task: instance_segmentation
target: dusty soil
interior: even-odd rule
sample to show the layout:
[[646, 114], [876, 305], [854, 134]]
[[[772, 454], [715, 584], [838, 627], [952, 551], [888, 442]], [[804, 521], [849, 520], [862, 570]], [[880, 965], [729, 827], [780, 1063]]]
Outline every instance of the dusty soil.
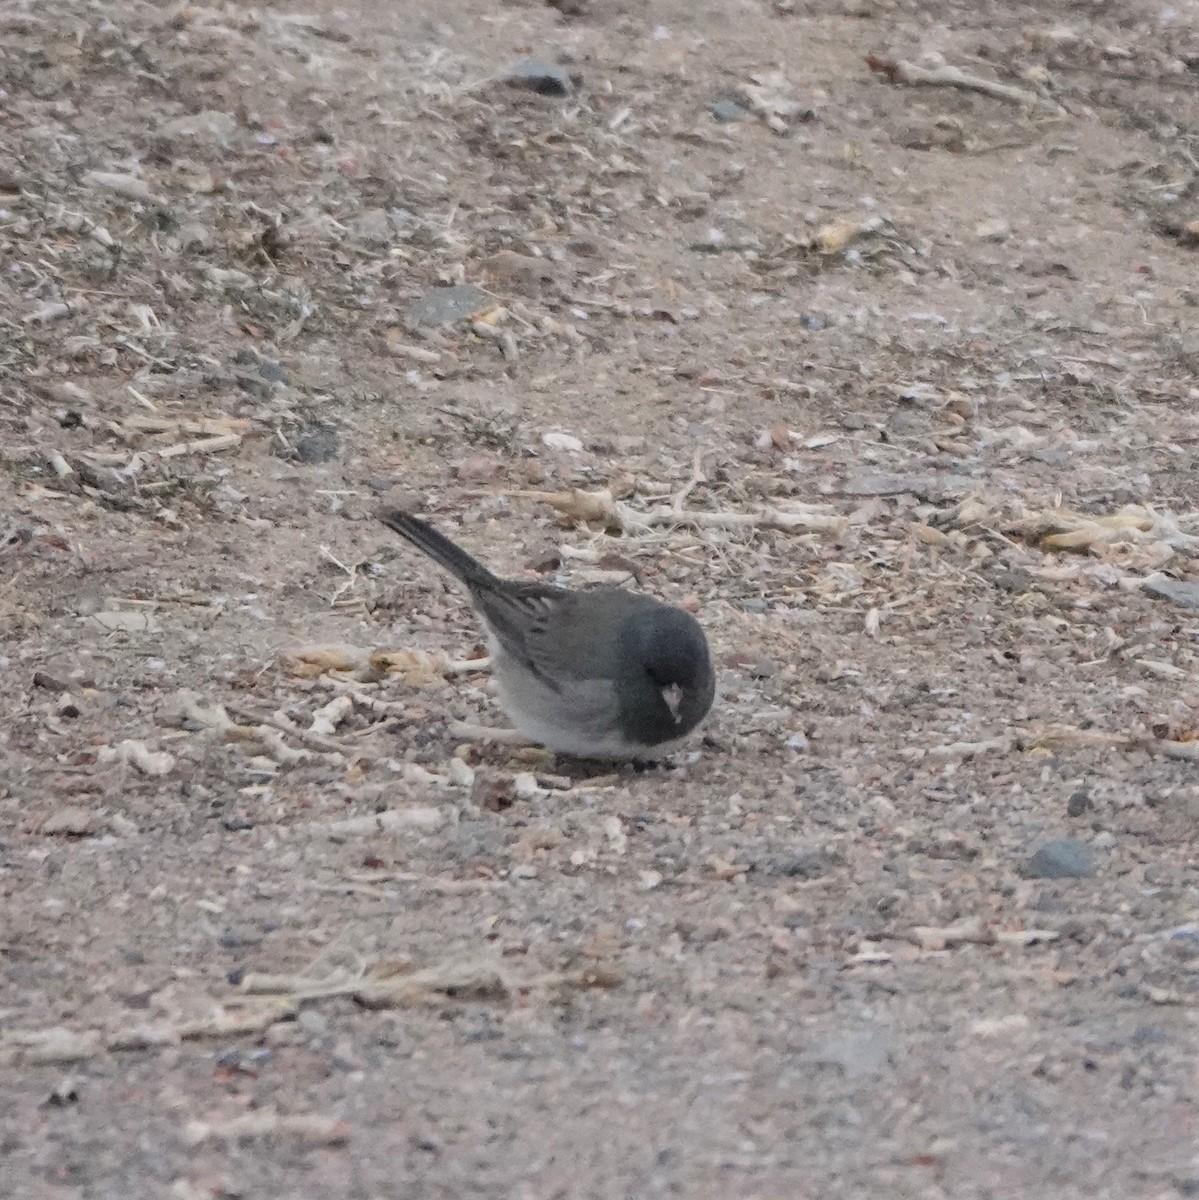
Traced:
[[[993, 1197], [1173, 1197], [1199, 1194], [1199, 910], [1197, 741], [1199, 14], [1194, 4], [662, 3], [381, 3], [188, 7], [121, 1], [10, 0], [0, 11], [0, 435], [3, 776], [0, 787], [0, 1195], [18, 1197]], [[480, 634], [460, 593], [371, 517], [380, 502], [419, 507], [499, 569], [585, 583], [615, 577], [695, 608], [720, 662], [722, 694], [703, 741], [673, 763], [615, 772], [462, 742], [451, 721], [501, 722], [475, 669]], [[1028, 98], [905, 83], [889, 59], [936, 67], [930, 55]], [[502, 80], [529, 53], [565, 69], [544, 95]], [[456, 321], [437, 286], [478, 287]]]

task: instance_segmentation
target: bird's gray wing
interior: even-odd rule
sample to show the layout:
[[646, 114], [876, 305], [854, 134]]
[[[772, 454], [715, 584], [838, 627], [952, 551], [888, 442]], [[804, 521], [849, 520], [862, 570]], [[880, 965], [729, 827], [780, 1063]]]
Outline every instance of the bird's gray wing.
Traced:
[[506, 584], [503, 589], [490, 589], [485, 596], [476, 592], [480, 609], [503, 649], [518, 660], [524, 668], [559, 693], [567, 682], [612, 680], [619, 672], [622, 648], [620, 637], [625, 619], [640, 607], [656, 603], [650, 599], [612, 587], [579, 592], [533, 584]]
[[630, 668], [625, 632], [626, 621], [634, 612], [657, 603], [650, 598], [615, 588], [599, 588], [586, 591], [569, 593], [551, 606], [528, 639], [530, 654], [537, 668], [544, 674], [560, 680], [609, 682], [627, 673]]
[[490, 633], [504, 652], [528, 672], [555, 691], [560, 691], [560, 677], [553, 672], [552, 654], [547, 652], [551, 639], [546, 632], [560, 623], [554, 619], [573, 596], [569, 591], [547, 585], [513, 583], [505, 580], [500, 587], [472, 587], [472, 595]]

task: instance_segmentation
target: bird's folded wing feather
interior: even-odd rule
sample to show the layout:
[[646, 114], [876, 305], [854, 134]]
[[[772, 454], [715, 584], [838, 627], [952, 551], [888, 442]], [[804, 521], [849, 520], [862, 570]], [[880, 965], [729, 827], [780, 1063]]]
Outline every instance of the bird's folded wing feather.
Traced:
[[547, 654], [546, 631], [562, 604], [570, 598], [570, 592], [542, 585], [529, 585], [490, 589], [478, 589], [473, 593], [476, 603], [490, 630], [504, 651], [553, 690], [560, 690], [559, 681], [554, 671], [553, 655]]
[[617, 588], [577, 592], [534, 584], [513, 586], [476, 593], [477, 603], [504, 650], [557, 692], [564, 682], [583, 680], [610, 680], [618, 673], [620, 648], [617, 642], [626, 618], [635, 610], [655, 602]]

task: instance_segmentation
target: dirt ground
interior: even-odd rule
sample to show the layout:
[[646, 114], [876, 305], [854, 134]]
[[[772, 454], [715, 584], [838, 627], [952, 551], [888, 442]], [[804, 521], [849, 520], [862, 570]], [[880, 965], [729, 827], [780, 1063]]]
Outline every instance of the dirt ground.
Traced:
[[[28, 1198], [434, 1198], [1183, 1197], [1199, 1195], [1199, 379], [1199, 6], [1192, 2], [975, 5], [911, 0], [384, 2], [181, 6], [123, 0], [6, 0], [0, 12], [0, 673], [7, 718], [0, 727], [0, 1196]], [[585, 584], [616, 579], [693, 608], [710, 634], [722, 689], [705, 737], [673, 762], [615, 770], [466, 742], [451, 722], [502, 723], [478, 669], [479, 629], [456, 587], [372, 518], [381, 503], [418, 508], [501, 571]], [[945, 64], [1010, 92], [946, 84]]]

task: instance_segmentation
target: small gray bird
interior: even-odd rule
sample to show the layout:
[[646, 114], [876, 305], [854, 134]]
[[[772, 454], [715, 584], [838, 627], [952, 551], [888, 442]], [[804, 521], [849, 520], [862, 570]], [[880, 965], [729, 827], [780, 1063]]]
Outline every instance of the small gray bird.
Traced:
[[705, 635], [695, 618], [678, 608], [613, 586], [578, 592], [540, 583], [501, 579], [429, 524], [402, 510], [383, 510], [378, 518], [464, 583], [488, 633], [495, 679], [504, 710], [522, 732], [553, 751], [583, 758], [648, 760], [669, 753], [704, 719], [714, 701], [715, 676]]

